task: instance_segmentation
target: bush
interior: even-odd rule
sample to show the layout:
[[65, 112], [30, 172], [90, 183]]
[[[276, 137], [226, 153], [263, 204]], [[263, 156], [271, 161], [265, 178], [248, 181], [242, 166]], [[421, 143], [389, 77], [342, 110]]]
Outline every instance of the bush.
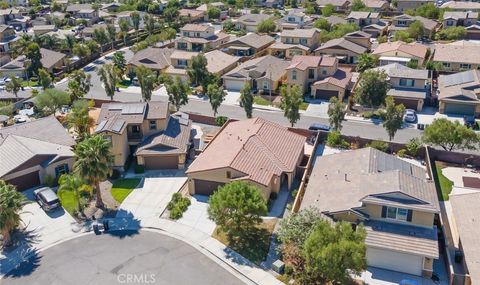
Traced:
[[223, 116], [219, 116], [215, 118], [215, 121], [218, 126], [222, 126], [228, 121], [228, 117]]
[[421, 140], [418, 138], [412, 138], [406, 145], [406, 149], [409, 155], [414, 156], [416, 156], [421, 148], [423, 147], [422, 144]]
[[142, 165], [137, 165], [139, 164], [135, 165], [135, 167], [134, 172], [138, 174], [140, 173], [144, 173], [145, 171], [144, 166]]
[[296, 199], [296, 197], [298, 193], [298, 189], [294, 189], [296, 190], [293, 190], [291, 194], [293, 199]]
[[44, 178], [44, 184], [48, 186], [49, 187], [53, 187], [55, 183], [55, 179], [54, 177], [50, 175], [46, 175]]
[[385, 116], [385, 112], [382, 110], [379, 110], [375, 111], [367, 111], [362, 114], [362, 116], [366, 119], [381, 119], [383, 120]]
[[284, 269], [284, 273], [289, 276], [293, 274], [293, 267], [289, 266], [290, 265], [285, 265]]
[[274, 192], [271, 192], [270, 195], [270, 200], [276, 200], [278, 196], [278, 193]]
[[172, 219], [176, 220], [182, 217], [184, 212], [186, 211], [188, 207], [191, 203], [189, 199], [185, 197], [183, 197], [179, 192], [172, 194], [172, 198], [170, 202], [168, 203], [167, 208], [169, 211], [169, 217]]
[[370, 147], [371, 147], [381, 151], [386, 152], [388, 151], [389, 147], [388, 143], [387, 143], [383, 141], [377, 140], [373, 140], [375, 141], [372, 141], [365, 146]]
[[333, 131], [328, 134], [326, 145], [327, 143], [327, 146], [337, 148], [343, 148], [348, 149], [350, 146], [348, 142], [342, 138], [340, 132], [336, 131]]
[[407, 149], [406, 151], [406, 149], [402, 149], [398, 151], [397, 155], [402, 158], [406, 156]]

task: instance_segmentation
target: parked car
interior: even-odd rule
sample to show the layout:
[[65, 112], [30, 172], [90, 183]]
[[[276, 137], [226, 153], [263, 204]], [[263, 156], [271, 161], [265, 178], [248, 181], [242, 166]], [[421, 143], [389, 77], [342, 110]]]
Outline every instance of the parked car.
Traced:
[[404, 117], [404, 121], [406, 122], [413, 123], [417, 121], [417, 115], [415, 111], [411, 109], [407, 109], [405, 112]]
[[312, 123], [314, 124], [310, 125], [309, 130], [316, 131], [328, 131], [326, 132], [330, 131], [330, 127], [328, 125], [317, 123]]
[[50, 211], [60, 206], [60, 201], [58, 197], [54, 191], [50, 188], [48, 187], [45, 187], [34, 190], [34, 196], [37, 202], [41, 207], [44, 211]]
[[476, 124], [476, 121], [474, 116], [464, 116], [464, 125], [470, 128], [474, 128]]

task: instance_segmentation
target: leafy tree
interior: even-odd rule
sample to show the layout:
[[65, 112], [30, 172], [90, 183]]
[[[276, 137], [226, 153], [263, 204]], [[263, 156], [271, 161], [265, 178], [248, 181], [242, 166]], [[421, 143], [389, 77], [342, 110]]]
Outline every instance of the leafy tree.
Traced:
[[69, 53], [72, 53], [73, 48], [76, 42], [76, 39], [74, 35], [69, 35], [71, 34], [67, 35], [66, 34], [64, 41], [63, 39], [62, 45], [64, 49], [68, 50]]
[[378, 64], [378, 60], [376, 57], [369, 53], [364, 53], [359, 56], [357, 64], [356, 71], [360, 73], [372, 68], [376, 67]]
[[209, 19], [219, 19], [221, 14], [221, 10], [215, 7], [209, 7], [207, 10], [207, 14]]
[[112, 169], [114, 158], [111, 152], [111, 143], [99, 134], [97, 134], [86, 138], [77, 144], [74, 150], [75, 156], [76, 158], [74, 166], [74, 173], [88, 182], [96, 190], [96, 207], [100, 208], [103, 207], [103, 201], [101, 195], [100, 187], [99, 183], [106, 180]]
[[321, 213], [315, 208], [308, 208], [300, 211], [296, 213], [293, 212], [285, 218], [281, 220], [279, 225], [279, 229], [277, 233], [278, 239], [281, 243], [282, 247], [288, 244], [294, 245], [300, 249], [302, 249], [305, 242], [309, 236], [313, 231], [315, 227], [322, 219]]
[[83, 70], [79, 69], [81, 70], [76, 70], [71, 73], [70, 72], [68, 83], [68, 92], [70, 93], [70, 97], [72, 102], [80, 98], [82, 98], [89, 92], [91, 84], [91, 75], [86, 73]]
[[69, 94], [63, 91], [56, 89], [48, 89], [36, 96], [36, 104], [37, 108], [47, 114], [52, 114], [56, 115], [56, 111], [58, 110], [63, 106], [70, 104], [70, 98]]
[[195, 86], [202, 85], [203, 81], [207, 78], [209, 73], [207, 67], [208, 62], [206, 58], [203, 54], [199, 54], [199, 55], [192, 57], [191, 65], [187, 68], [187, 75], [189, 76], [191, 83], [195, 85]]
[[330, 31], [324, 30], [320, 31], [320, 36], [321, 42], [326, 42], [333, 39], [340, 38], [349, 33], [360, 30], [358, 26], [354, 24], [347, 23], [345, 24], [338, 24], [334, 25]]
[[126, 66], [126, 61], [123, 53], [121, 52], [115, 52], [113, 55], [112, 60], [113, 64], [115, 67], [123, 72], [125, 70]]
[[103, 83], [106, 94], [113, 100], [113, 97], [116, 89], [116, 85], [118, 81], [118, 72], [116, 72], [114, 66], [111, 64], [105, 64], [97, 70], [97, 73], [100, 77], [101, 82]]
[[81, 141], [88, 134], [90, 129], [95, 125], [95, 120], [89, 116], [89, 105], [87, 100], [78, 100], [73, 103], [72, 111], [67, 117], [68, 124], [70, 128], [74, 128]]
[[342, 102], [336, 97], [332, 97], [330, 100], [330, 104], [327, 112], [328, 112], [329, 119], [330, 125], [333, 129], [334, 130], [340, 131], [342, 127], [342, 122], [344, 119], [346, 112], [346, 105]]
[[87, 40], [89, 41], [85, 41], [85, 45], [87, 46], [90, 51], [90, 54], [95, 53], [97, 53], [100, 47], [98, 43], [94, 40]]
[[423, 5], [422, 5], [414, 10], [414, 15], [420, 16], [431, 19], [440, 20], [443, 16], [443, 11], [439, 8], [435, 6], [436, 5], [432, 3], [428, 3]]
[[460, 149], [464, 150], [467, 149], [474, 150], [478, 148], [478, 144], [480, 141], [480, 137], [471, 129], [461, 124], [457, 121], [453, 122], [445, 118], [434, 119], [432, 124], [428, 125], [425, 129], [423, 136], [423, 141], [426, 143], [442, 147], [444, 150], [451, 151], [455, 149]]
[[25, 197], [23, 194], [16, 190], [15, 186], [8, 184], [4, 181], [0, 179], [0, 230], [3, 237], [3, 244], [5, 247], [11, 245], [11, 234], [19, 225], [21, 221], [21, 218], [19, 213], [25, 203]]
[[25, 33], [22, 33], [17, 41], [16, 41], [12, 43], [14, 47], [12, 50], [13, 54], [14, 55], [11, 56], [16, 57], [19, 55], [27, 53], [28, 47], [32, 41], [32, 37], [29, 35]]
[[139, 83], [141, 90], [142, 98], [147, 102], [151, 100], [152, 92], [155, 86], [155, 84], [156, 78], [151, 69], [148, 68], [143, 65], [140, 65], [140, 66], [136, 68], [136, 72]]
[[87, 57], [91, 55], [91, 51], [89, 47], [86, 45], [82, 43], [77, 43], [73, 46], [72, 53], [80, 58], [82, 58]]
[[12, 75], [8, 78], [10, 78], [10, 81], [6, 83], [5, 88], [6, 91], [12, 93], [16, 96], [14, 97], [18, 97], [18, 93], [21, 89], [23, 80], [20, 78], [18, 78], [13, 75]]
[[416, 156], [422, 147], [423, 147], [421, 139], [417, 138], [413, 138], [409, 140], [409, 141], [406, 145], [406, 149], [409, 155], [414, 156]]
[[26, 53], [26, 57], [30, 60], [30, 62], [28, 66], [28, 70], [30, 74], [34, 74], [37, 75], [40, 68], [42, 68], [41, 58], [42, 58], [39, 45], [35, 43], [30, 43], [28, 46]]
[[130, 16], [131, 20], [136, 33], [136, 42], [138, 42], [138, 34], [140, 23], [140, 14], [137, 12], [135, 11], [130, 14]]
[[169, 99], [169, 101], [174, 107], [175, 105], [176, 110], [179, 111], [181, 106], [186, 105], [188, 102], [188, 95], [189, 87], [181, 78], [177, 76], [174, 81], [170, 76], [166, 79], [165, 84]]
[[242, 181], [233, 181], [221, 187], [210, 197], [208, 211], [209, 218], [213, 220], [229, 237], [240, 236], [253, 227], [261, 222], [261, 216], [267, 214], [267, 207], [266, 202], [262, 196], [261, 191], [255, 185]]
[[110, 40], [111, 44], [111, 48], [113, 51], [114, 47], [116, 38], [116, 34], [117, 35], [115, 26], [112, 24], [107, 24], [106, 29], [106, 31], [108, 35], [108, 39]]
[[164, 17], [166, 22], [174, 22], [176, 17], [179, 15], [178, 8], [176, 7], [167, 7], [163, 12]]
[[370, 107], [377, 107], [381, 105], [385, 102], [386, 95], [389, 88], [389, 84], [388, 77], [386, 73], [382, 71], [375, 71], [371, 70], [363, 73], [360, 79], [360, 82], [357, 90], [355, 94], [355, 98], [359, 104]]
[[43, 68], [42, 68], [38, 70], [38, 72], [39, 82], [42, 87], [43, 90], [45, 90], [51, 86], [52, 82], [52, 78], [48, 71]]
[[96, 28], [94, 31], [94, 37], [96, 41], [100, 44], [100, 48], [102, 54], [103, 52], [103, 46], [107, 43], [109, 39], [107, 33], [103, 27], [99, 28]]
[[396, 33], [395, 31], [394, 41], [402, 41], [408, 43], [412, 42], [414, 40], [410, 35], [408, 31], [397, 31]]
[[326, 17], [328, 17], [335, 13], [336, 9], [334, 5], [330, 4], [328, 4], [324, 6], [321, 10], [321, 14]]
[[218, 84], [209, 84], [207, 90], [206, 94], [209, 99], [212, 109], [214, 113], [215, 118], [218, 112], [218, 109], [222, 103], [225, 99], [226, 93]]
[[293, 127], [296, 122], [300, 119], [300, 106], [303, 102], [303, 98], [301, 89], [298, 85], [294, 85], [289, 88], [285, 87], [285, 86], [281, 88], [281, 107], [284, 112], [284, 116], [288, 119], [292, 127]]
[[130, 25], [128, 20], [124, 18], [121, 18], [118, 23], [123, 36], [124, 46], [127, 46], [127, 39], [128, 33], [130, 29]]
[[354, 11], [360, 11], [366, 8], [366, 6], [362, 0], [354, 0], [352, 1], [351, 10]]
[[57, 36], [55, 35], [45, 34], [41, 36], [41, 38], [42, 46], [48, 49], [53, 49], [58, 45], [59, 41]]
[[413, 22], [412, 22], [408, 28], [407, 31], [409, 34], [411, 38], [418, 39], [424, 36], [425, 30], [424, 26], [422, 22], [418, 20], [417, 20]]
[[235, 25], [232, 21], [232, 20], [229, 19], [227, 20], [222, 23], [223, 27], [223, 30], [227, 32], [229, 32], [235, 29]]
[[59, 185], [58, 190], [59, 192], [64, 191], [72, 192], [74, 193], [77, 204], [77, 210], [80, 214], [82, 212], [82, 208], [80, 196], [80, 190], [85, 183], [84, 183], [83, 179], [73, 174], [62, 174], [59, 178]]
[[247, 118], [252, 118], [253, 104], [254, 100], [252, 90], [251, 92], [251, 87], [249, 83], [246, 83], [242, 89], [241, 91], [241, 95], [240, 97], [241, 103], [246, 113]]
[[385, 99], [386, 105], [386, 111], [384, 115], [383, 126], [388, 132], [390, 142], [394, 137], [396, 132], [401, 128], [403, 121], [403, 115], [405, 111], [405, 108], [403, 104], [396, 105], [394, 101], [393, 97], [390, 96]]
[[456, 26], [458, 27], [448, 27], [444, 29], [441, 30], [437, 35], [438, 39], [443, 40], [460, 40], [466, 38], [467, 34], [467, 32], [465, 28], [461, 26]]
[[152, 35], [155, 29], [155, 21], [154, 17], [149, 15], [150, 14], [145, 14], [144, 17], [144, 22], [146, 30], [150, 36], [151, 35]]
[[314, 27], [319, 29], [321, 30], [330, 31], [332, 27], [332, 26], [328, 21], [326, 18], [320, 18], [314, 22]]
[[327, 221], [320, 221], [305, 242], [303, 252], [305, 259], [305, 266], [303, 274], [299, 278], [305, 284], [314, 284], [318, 283], [323, 284], [347, 284], [351, 279], [351, 274], [358, 275], [367, 268], [366, 255], [366, 247], [365, 243], [366, 231], [361, 225], [354, 230], [349, 222], [338, 222], [333, 226]]
[[257, 32], [260, 33], [271, 33], [275, 32], [276, 28], [276, 25], [272, 18], [267, 18], [269, 19], [264, 20], [258, 24], [257, 28]]

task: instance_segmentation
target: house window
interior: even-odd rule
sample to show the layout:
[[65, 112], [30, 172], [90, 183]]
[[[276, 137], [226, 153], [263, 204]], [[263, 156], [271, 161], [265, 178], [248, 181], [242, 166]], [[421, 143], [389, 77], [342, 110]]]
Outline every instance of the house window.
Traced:
[[297, 72], [298, 71], [294, 70], [292, 72], [292, 80], [297, 80]]
[[197, 32], [195, 35], [196, 37], [200, 37], [200, 33]]
[[287, 37], [286, 39], [286, 43], [291, 43], [292, 41], [292, 39]]
[[188, 37], [189, 36], [189, 32], [183, 32], [183, 36]]
[[401, 78], [399, 84], [400, 86], [413, 87], [415, 82], [414, 80], [410, 79]]
[[315, 70], [313, 69], [309, 69], [308, 72], [308, 78], [310, 79], [314, 79], [315, 77]]
[[69, 169], [68, 164], [64, 164], [57, 166], [55, 169], [55, 175], [57, 178], [61, 176], [63, 174], [65, 174], [69, 172]]
[[407, 21], [401, 20], [402, 21], [398, 21], [397, 24], [399, 26], [407, 26]]
[[187, 60], [185, 59], [178, 59], [177, 61], [179, 66], [187, 66]]
[[131, 129], [132, 131], [132, 133], [140, 133], [140, 126], [137, 125], [133, 125]]
[[179, 42], [177, 44], [177, 49], [182, 50], [186, 50], [187, 48], [187, 43], [183, 43]]
[[454, 25], [454, 21], [447, 21], [446, 24], [448, 26], [453, 26]]
[[327, 70], [326, 69], [322, 69], [321, 73], [323, 74], [321, 75], [326, 75], [327, 74]]
[[383, 206], [382, 209], [382, 217], [384, 218], [397, 220], [402, 221], [411, 221], [412, 217], [412, 210], [402, 209], [404, 208], [391, 207]]
[[467, 64], [464, 63], [460, 64], [460, 69], [471, 69], [471, 64]]
[[149, 126], [150, 130], [156, 130], [157, 128], [157, 122], [155, 120], [151, 120], [150, 122], [149, 120]]
[[229, 180], [231, 177], [231, 172], [229, 171], [226, 172], [226, 176]]
[[267, 81], [263, 81], [263, 88], [264, 90], [268, 90], [269, 88], [269, 82]]
[[303, 45], [307, 45], [307, 39], [305, 38], [300, 38], [300, 39], [299, 43]]
[[444, 68], [450, 68], [450, 63], [445, 62], [442, 64]]
[[288, 20], [286, 21], [291, 22], [296, 22], [294, 17], [288, 17]]

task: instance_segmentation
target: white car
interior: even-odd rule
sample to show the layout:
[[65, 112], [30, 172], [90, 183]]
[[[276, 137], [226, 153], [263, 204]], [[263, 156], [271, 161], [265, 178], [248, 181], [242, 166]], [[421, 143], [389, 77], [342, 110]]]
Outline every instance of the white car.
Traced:
[[415, 123], [417, 119], [417, 115], [415, 111], [411, 109], [407, 109], [405, 112], [404, 117], [404, 121], [407, 122], [411, 123]]

